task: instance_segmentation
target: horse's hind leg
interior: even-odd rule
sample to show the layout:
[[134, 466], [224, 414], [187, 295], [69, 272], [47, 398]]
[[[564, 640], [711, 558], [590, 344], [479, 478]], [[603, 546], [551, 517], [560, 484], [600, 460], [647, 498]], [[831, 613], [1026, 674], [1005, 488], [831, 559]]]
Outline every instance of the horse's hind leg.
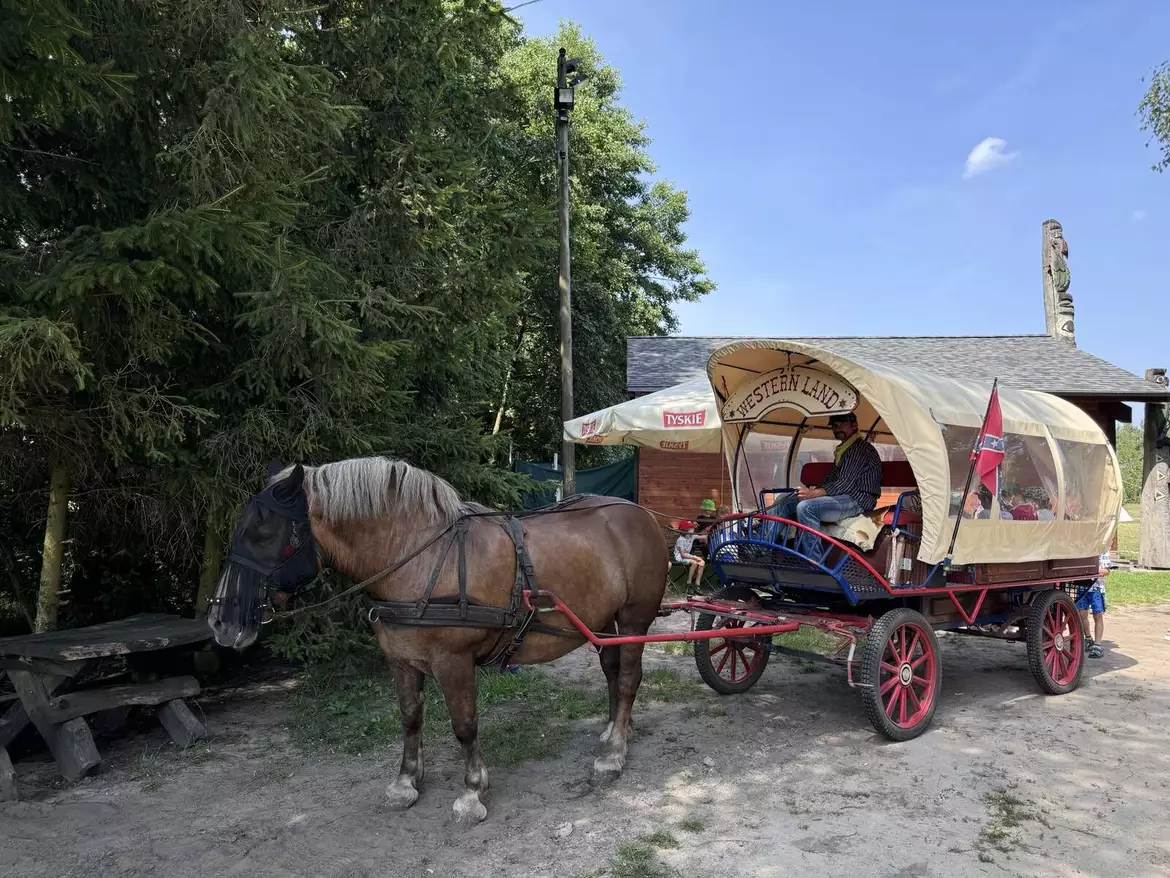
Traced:
[[600, 737], [601, 743], [607, 743], [610, 739], [612, 732], [619, 699], [620, 655], [620, 647], [604, 647], [599, 652], [600, 663], [606, 678], [609, 697], [609, 705], [608, 724]]
[[395, 679], [403, 728], [403, 755], [399, 774], [386, 790], [387, 805], [396, 809], [407, 809], [417, 800], [424, 772], [422, 753], [422, 730], [424, 718], [424, 700], [423, 696], [424, 676], [421, 672], [392, 662], [391, 667]]
[[[616, 704], [613, 708], [608, 740], [608, 751], [594, 761], [594, 777], [599, 783], [618, 777], [624, 769], [631, 729], [631, 711], [642, 677], [643, 643], [619, 646], [620, 653]], [[650, 627], [648, 623], [633, 625], [619, 624], [619, 632], [624, 635], [644, 635]]]
[[453, 731], [462, 748], [465, 762], [465, 791], [453, 805], [453, 816], [459, 822], [468, 825], [484, 820], [488, 812], [480, 800], [480, 795], [489, 789], [489, 775], [479, 748], [476, 706], [476, 671], [473, 655], [450, 655], [435, 666], [435, 676], [443, 693], [451, 717]]

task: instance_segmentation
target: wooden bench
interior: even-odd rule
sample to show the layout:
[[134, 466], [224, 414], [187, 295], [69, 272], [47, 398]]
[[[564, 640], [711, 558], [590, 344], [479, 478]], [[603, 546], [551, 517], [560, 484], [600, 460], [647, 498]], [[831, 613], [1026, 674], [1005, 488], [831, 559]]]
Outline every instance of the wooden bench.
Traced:
[[16, 798], [15, 773], [6, 747], [31, 723], [45, 741], [66, 781], [74, 782], [102, 763], [85, 716], [137, 706], [159, 706], [158, 715], [161, 723], [174, 742], [183, 747], [206, 735], [206, 729], [183, 700], [200, 692], [199, 682], [192, 676], [176, 676], [147, 682], [79, 687], [74, 683], [97, 660], [123, 655], [129, 662], [150, 652], [201, 645], [212, 637], [205, 620], [158, 614], [143, 614], [108, 623], [76, 629], [0, 639], [0, 674], [8, 674], [18, 697], [0, 705], [0, 800]]

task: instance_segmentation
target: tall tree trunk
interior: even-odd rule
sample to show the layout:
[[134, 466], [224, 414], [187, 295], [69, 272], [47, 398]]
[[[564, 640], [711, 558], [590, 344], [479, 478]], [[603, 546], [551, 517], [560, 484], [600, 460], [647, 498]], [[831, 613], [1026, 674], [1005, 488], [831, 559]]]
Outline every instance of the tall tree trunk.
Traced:
[[223, 548], [218, 529], [214, 525], [211, 514], [209, 512], [205, 533], [201, 570], [195, 605], [196, 616], [200, 616], [206, 613], [210, 601], [214, 593], [222, 560]]
[[61, 576], [68, 508], [69, 472], [66, 464], [57, 462], [52, 469], [49, 501], [35, 623], [35, 631], [39, 633], [56, 629], [57, 625]]
[[492, 430], [492, 436], [497, 435], [501, 430], [511, 379], [518, 365], [525, 332], [525, 316], [520, 318], [513, 356], [506, 371], [503, 389], [501, 396], [501, 401], [497, 411]]

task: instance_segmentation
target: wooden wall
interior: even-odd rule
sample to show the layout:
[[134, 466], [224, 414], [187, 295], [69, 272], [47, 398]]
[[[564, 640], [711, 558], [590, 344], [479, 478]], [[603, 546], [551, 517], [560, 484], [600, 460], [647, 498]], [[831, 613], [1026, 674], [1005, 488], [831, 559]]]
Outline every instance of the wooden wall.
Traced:
[[676, 520], [684, 518], [694, 520], [700, 512], [699, 505], [703, 499], [711, 498], [719, 505], [731, 505], [732, 491], [723, 454], [713, 453], [668, 452], [647, 448], [639, 448], [637, 452], [638, 460], [638, 503], [646, 507], [664, 513]]

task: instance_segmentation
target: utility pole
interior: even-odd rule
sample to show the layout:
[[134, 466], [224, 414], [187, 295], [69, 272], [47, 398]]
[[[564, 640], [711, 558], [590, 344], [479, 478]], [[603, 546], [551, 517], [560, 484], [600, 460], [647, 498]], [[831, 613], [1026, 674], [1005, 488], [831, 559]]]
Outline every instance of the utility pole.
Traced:
[[557, 154], [559, 193], [558, 217], [560, 257], [559, 264], [559, 309], [561, 376], [561, 419], [563, 482], [563, 496], [568, 497], [575, 493], [575, 445], [563, 437], [563, 423], [574, 418], [573, 385], [570, 238], [569, 224], [570, 216], [569, 140], [569, 112], [574, 106], [574, 88], [584, 77], [576, 74], [569, 83], [568, 74], [577, 72], [580, 60], [566, 58], [566, 51], [562, 46], [558, 55], [557, 83], [554, 94], [554, 104], [556, 115]]

